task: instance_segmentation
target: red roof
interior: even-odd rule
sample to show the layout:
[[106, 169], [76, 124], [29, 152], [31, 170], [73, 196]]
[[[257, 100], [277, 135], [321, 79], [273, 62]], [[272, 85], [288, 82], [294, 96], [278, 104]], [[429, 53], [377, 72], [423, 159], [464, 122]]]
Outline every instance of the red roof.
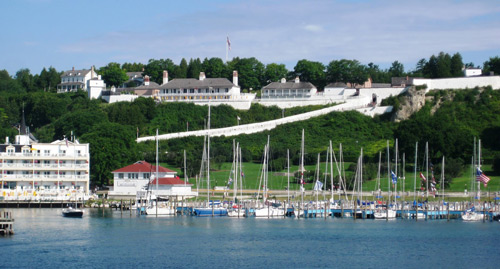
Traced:
[[[159, 180], [158, 184], [161, 185], [183, 185], [186, 183], [178, 177], [169, 178], [171, 177], [168, 178], [159, 178]], [[156, 179], [155, 179], [151, 181], [150, 185], [155, 185], [156, 183]], [[191, 184], [187, 183], [187, 185], [193, 185]]]
[[[139, 173], [155, 173], [156, 171], [156, 166], [152, 165], [149, 163], [145, 161], [139, 161], [135, 163], [116, 170], [111, 172], [114, 173], [128, 173], [132, 172]], [[176, 173], [175, 171], [165, 168], [161, 166], [158, 166], [158, 172], [165, 173]]]

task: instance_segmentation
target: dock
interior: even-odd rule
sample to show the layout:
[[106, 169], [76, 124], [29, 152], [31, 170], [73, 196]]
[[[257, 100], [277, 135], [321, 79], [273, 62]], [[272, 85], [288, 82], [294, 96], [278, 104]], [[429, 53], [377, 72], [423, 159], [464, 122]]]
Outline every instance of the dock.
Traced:
[[14, 223], [14, 219], [11, 212], [4, 211], [0, 211], [0, 235], [13, 235], [14, 233], [13, 225]]

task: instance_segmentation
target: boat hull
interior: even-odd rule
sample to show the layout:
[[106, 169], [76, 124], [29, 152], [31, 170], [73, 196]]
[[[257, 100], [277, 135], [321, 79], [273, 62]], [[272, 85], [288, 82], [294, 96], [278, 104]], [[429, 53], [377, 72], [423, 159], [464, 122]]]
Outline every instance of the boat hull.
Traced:
[[196, 216], [202, 217], [219, 216], [226, 216], [229, 214], [228, 213], [227, 209], [223, 208], [194, 208], [193, 211], [193, 215]]
[[70, 209], [66, 210], [66, 209], [62, 211], [62, 213], [63, 217], [78, 218], [82, 218], [83, 216], [83, 210], [77, 209]]

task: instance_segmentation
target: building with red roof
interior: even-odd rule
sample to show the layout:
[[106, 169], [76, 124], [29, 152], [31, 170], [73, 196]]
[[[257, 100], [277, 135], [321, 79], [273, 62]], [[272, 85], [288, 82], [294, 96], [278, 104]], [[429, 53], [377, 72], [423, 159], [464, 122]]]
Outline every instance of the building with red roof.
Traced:
[[136, 198], [137, 196], [145, 198], [148, 189], [156, 195], [163, 196], [191, 196], [195, 195], [191, 191], [192, 184], [183, 181], [177, 176], [177, 172], [161, 166], [156, 166], [144, 161], [139, 161], [135, 163], [112, 171], [114, 183], [112, 188], [109, 192], [109, 196], [113, 198]]

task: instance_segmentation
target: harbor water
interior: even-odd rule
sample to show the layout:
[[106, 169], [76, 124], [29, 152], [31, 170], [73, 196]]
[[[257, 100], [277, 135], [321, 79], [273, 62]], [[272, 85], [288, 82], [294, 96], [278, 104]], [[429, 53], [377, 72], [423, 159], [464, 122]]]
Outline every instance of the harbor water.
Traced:
[[137, 216], [126, 211], [121, 212], [108, 209], [85, 209], [84, 218], [62, 218], [61, 209], [9, 209], [15, 219], [15, 235], [0, 238], [0, 268], [7, 268], [315, 268], [376, 268], [395, 267], [420, 268], [498, 268], [500, 260], [500, 222], [464, 222], [460, 220], [375, 220], [371, 219], [357, 220], [350, 218], [312, 218], [308, 219], [282, 218], [277, 219], [192, 217], [186, 216], [171, 217]]

